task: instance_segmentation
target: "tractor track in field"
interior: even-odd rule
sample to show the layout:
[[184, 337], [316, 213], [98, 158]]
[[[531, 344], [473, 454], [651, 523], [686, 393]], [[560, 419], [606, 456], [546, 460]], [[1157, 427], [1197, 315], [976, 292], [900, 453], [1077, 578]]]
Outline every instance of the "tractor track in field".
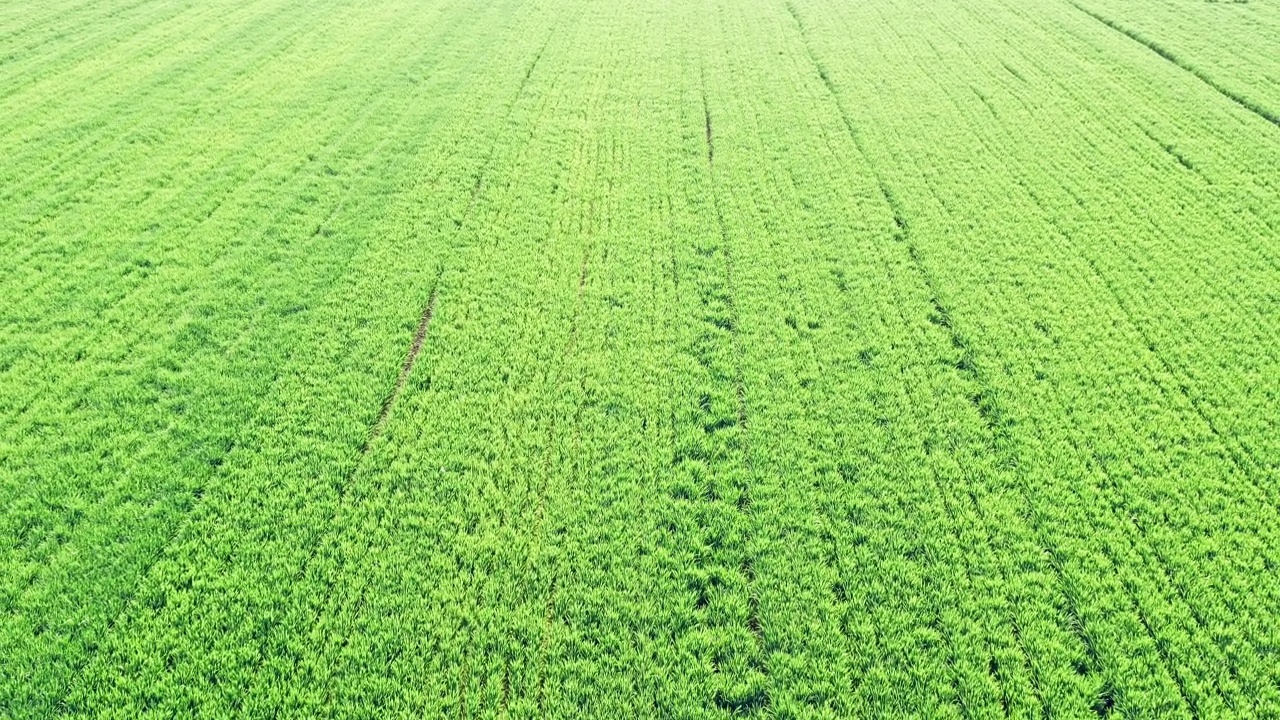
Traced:
[[[1257, 471], [1259, 466], [1249, 463], [1253, 459], [1248, 448], [1236, 448], [1227, 442], [1227, 435], [1221, 432], [1176, 371], [1173, 365], [1158, 348], [1145, 327], [1133, 313], [1114, 284], [1102, 271], [1094, 259], [1080, 249], [1072, 233], [1053, 217], [1038, 196], [1028, 190], [1028, 194], [1049, 220], [1052, 228], [1074, 248], [1089, 268], [1091, 275], [1103, 286], [1128, 325], [1137, 335], [1145, 348], [1176, 386], [1171, 388], [1153, 372], [1150, 378], [1163, 395], [1181, 397], [1222, 449], [1225, 455], [1259, 492], [1267, 496], [1265, 487], [1254, 479], [1252, 470]], [[1164, 579], [1185, 607], [1190, 617], [1202, 631], [1209, 627], [1209, 621], [1194, 602], [1184, 583], [1177, 580], [1179, 574], [1129, 506], [1126, 497], [1113, 498], [1108, 495], [1109, 509], [1113, 517], [1128, 524], [1154, 557]], [[1189, 695], [1183, 683], [1173, 671], [1175, 666], [1134, 594], [1130, 592], [1129, 597], [1135, 611], [1194, 717], [1201, 716], [1197, 705]], [[1228, 676], [1238, 681], [1239, 670], [1226, 645], [1219, 640], [1215, 644], [1226, 662]], [[1105, 554], [1109, 561], [1118, 568], [1124, 565], [1109, 549]], [[1114, 485], [1118, 480], [1105, 467], [1102, 472]], [[1252, 641], [1245, 639], [1245, 643], [1252, 649]]]
[[[422, 311], [395, 385], [381, 404], [378, 415], [372, 424], [358, 456], [346, 473], [337, 489], [336, 505], [340, 506], [347, 502], [348, 493], [353, 479], [369, 458], [373, 442], [382, 434], [389, 419], [391, 410], [407, 385], [408, 379], [429, 336], [431, 323], [435, 315], [441, 283], [448, 268], [443, 260], [436, 271], [427, 302]], [[453, 220], [455, 237], [463, 231], [485, 189], [485, 180], [491, 170], [499, 145], [495, 137], [472, 184], [462, 216]], [[510, 122], [520, 98], [524, 96], [531, 76], [554, 34], [554, 29], [543, 40], [524, 72], [499, 126], [506, 127]], [[314, 562], [322, 544], [317, 538], [302, 564], [298, 575], [304, 575]], [[362, 587], [354, 607], [363, 605], [366, 587]], [[344, 650], [348, 645], [351, 637], [349, 633], [343, 635], [340, 645]], [[254, 670], [255, 676], [260, 672], [264, 659], [260, 657]], [[337, 510], [329, 519], [330, 524], [337, 519]]]
[[[344, 500], [350, 480], [363, 464], [373, 441], [380, 435], [392, 408], [403, 391], [425, 341], [428, 337], [438, 298], [440, 283], [447, 268], [443, 263], [438, 270], [426, 305], [423, 310], [408, 352], [395, 385], [381, 406], [378, 417], [372, 425], [359, 459], [352, 468], [340, 491], [339, 503]], [[461, 214], [453, 219], [454, 233], [462, 233], [486, 188], [486, 181], [492, 168], [500, 143], [495, 139], [473, 180], [466, 204]], [[545, 37], [526, 67], [499, 126], [505, 128], [510, 124], [518, 101], [525, 95], [530, 79], [555, 34], [554, 28]], [[459, 669], [460, 717], [466, 714], [466, 689], [469, 683], [469, 661], [464, 657], [463, 665]], [[511, 689], [509, 657], [505, 663], [501, 702], [504, 709], [508, 705]], [[341, 647], [345, 648], [350, 640], [350, 633], [342, 637]], [[585, 282], [585, 266], [579, 287]], [[363, 602], [363, 590], [357, 603]], [[316, 554], [313, 548], [311, 559]]]
[[1072, 0], [1067, 1], [1079, 11], [1116, 32], [1145, 47], [1169, 63], [1198, 79], [1205, 85], [1238, 106], [1277, 127], [1280, 127], [1280, 115], [1264, 107], [1244, 96], [1226, 87], [1195, 66], [1181, 59], [1173, 52], [1156, 42], [1127, 27]]
[[[913, 242], [910, 247], [913, 262], [923, 275], [934, 297], [936, 315], [930, 319], [952, 333], [952, 343], [962, 354], [956, 368], [972, 379], [983, 390], [972, 398], [992, 436], [992, 449], [1003, 454], [1012, 453], [1005, 445], [1014, 441], [1008, 428], [1012, 423], [1000, 407], [996, 396], [984, 378], [985, 374], [977, 364], [967, 339], [956, 331], [948, 309], [938, 302], [931, 275], [925, 266]], [[1159, 660], [1193, 718], [1201, 715], [1197, 704], [1189, 693], [1185, 684], [1174, 670], [1175, 666], [1154, 630], [1141, 603], [1131, 588], [1126, 585], [1122, 591], [1136, 617], [1150, 639], [1156, 646]], [[1102, 659], [1093, 642], [1087, 634], [1077, 608], [1079, 602], [1074, 592], [1066, 592], [1072, 631], [1082, 640], [1094, 669], [1100, 671], [1103, 666]], [[1108, 685], [1094, 710], [1101, 715], [1107, 714], [1124, 692], [1120, 688]], [[1041, 537], [1039, 541], [1054, 559], [1050, 563], [1063, 588], [1067, 587], [1063, 560], [1056, 556], [1056, 551]], [[1037, 536], [1043, 536], [1039, 511], [1031, 509], [1031, 525]], [[1139, 536], [1162, 561], [1159, 551], [1140, 528]], [[1116, 568], [1124, 564], [1108, 549], [1104, 554]], [[1120, 513], [1112, 498], [1111, 509], [1113, 517], [1124, 518], [1128, 514]], [[1043, 212], [1048, 212], [1028, 187], [1028, 192]], [[1024, 486], [1022, 495], [1030, 508], [1030, 498]], [[891, 195], [886, 195], [892, 204], [897, 202]], [[1026, 187], [1021, 178], [1015, 178], [1020, 185]], [[1169, 574], [1169, 568], [1164, 566], [1165, 574]], [[1194, 615], [1195, 610], [1187, 604]], [[895, 212], [895, 219], [901, 216]]]
[[[374, 441], [380, 436], [386, 425], [392, 408], [403, 391], [428, 336], [438, 300], [440, 286], [447, 268], [443, 262], [438, 268], [408, 351], [395, 384], [382, 403], [377, 417], [372, 424], [358, 460], [352, 467], [340, 489], [339, 502], [345, 501], [346, 492], [351, 480], [364, 462]], [[463, 210], [460, 216], [453, 219], [454, 234], [460, 234], [474, 214], [476, 206], [486, 188], [486, 180], [492, 168], [499, 144], [495, 138], [474, 178]], [[517, 104], [524, 95], [532, 75], [555, 33], [553, 29], [545, 38], [526, 67], [499, 127], [509, 126]], [[343, 636], [342, 647], [346, 646], [350, 636]], [[314, 559], [314, 548], [307, 564]], [[363, 600], [363, 593], [357, 603]]]
[[729, 247], [729, 234], [719, 196], [715, 189], [714, 134], [712, 118], [707, 99], [704, 92], [703, 101], [705, 124], [705, 138], [707, 150], [708, 170], [712, 177], [712, 198], [725, 259], [725, 282], [729, 293], [728, 297], [729, 309], [732, 316], [730, 330], [735, 344], [735, 372], [734, 387], [737, 404], [737, 419], [739, 426], [745, 429], [747, 425], [747, 412], [743, 363], [741, 356], [739, 329], [739, 311], [737, 305], [733, 268], [733, 257]]
[[405, 359], [402, 364], [400, 373], [393, 388], [383, 401], [377, 418], [371, 426], [366, 440], [361, 450], [362, 455], [367, 454], [372, 443], [381, 435], [393, 407], [405, 388], [409, 377], [416, 363], [429, 332], [437, 303], [440, 281], [443, 275], [443, 266], [437, 272], [430, 292], [428, 301], [422, 312]]
[[[361, 450], [362, 457], [367, 454], [372, 444], [382, 432], [394, 404], [402, 393], [427, 337], [435, 311], [439, 289], [446, 268], [442, 263], [438, 268], [430, 290], [428, 300], [422, 312], [406, 357], [401, 367], [401, 371], [393, 388], [381, 404], [378, 416], [370, 427], [368, 436]], [[454, 220], [455, 230], [461, 230], [471, 216], [484, 188], [484, 181], [492, 165], [499, 144], [495, 139], [480, 170], [475, 176], [462, 217]], [[525, 69], [503, 121], [503, 126], [509, 123], [516, 104], [524, 94], [534, 70], [541, 59], [553, 34], [548, 34]]]
[[[922, 254], [912, 237], [910, 224], [900, 200], [875, 168], [861, 135], [846, 111], [831, 77], [813, 49], [806, 26], [794, 4], [788, 0], [784, 6], [795, 23], [803, 46], [857, 151], [867, 163], [879, 191], [891, 214], [894, 238], [905, 245], [911, 266], [920, 277], [929, 296], [933, 311], [927, 320], [947, 333], [951, 344], [961, 355], [955, 363], [956, 370], [979, 388], [979, 392], [969, 399], [977, 412], [988, 437], [989, 449], [1002, 457], [1009, 456], [1007, 419], [982, 371], [975, 362], [974, 351], [967, 338], [957, 328], [949, 307], [943, 300], [937, 283], [925, 264]], [[1036, 703], [1046, 717], [1051, 716], [1049, 699], [1044, 696], [1037, 672], [1019, 632], [1016, 614], [1011, 611], [1009, 618], [1015, 642], [1022, 653], [1031, 678]], [[1054, 549], [1047, 541], [1038, 513], [1033, 509], [1025, 483], [1021, 488], [1021, 494], [1033, 516], [1029, 525], [1041, 550], [1051, 557], [1055, 556]], [[1069, 585], [1059, 563], [1049, 562], [1071, 616], [1079, 617], [1076, 599], [1064, 590]], [[1092, 651], [1093, 643], [1082, 622], [1068, 623], [1067, 632], [1076, 638], [1087, 652]], [[1004, 684], [994, 678], [1005, 694]], [[1098, 658], [1093, 654], [1092, 661], [1097, 664]]]
[[[1251, 469], [1261, 473], [1261, 466], [1248, 447], [1232, 447], [1179, 375], [1165, 355], [1156, 348], [1146, 328], [1131, 311], [1112, 281], [1101, 272], [1101, 268], [1076, 242], [1071, 231], [1062, 224], [1021, 174], [1014, 172], [1011, 176], [1038, 208], [1041, 216], [1048, 218], [1052, 228], [1076, 250], [1089, 267], [1092, 274], [1106, 288], [1127, 322], [1177, 385], [1181, 394], [1241, 472], [1249, 477]], [[1109, 483], [1099, 484], [1096, 489], [1107, 499], [1111, 517], [1136, 531], [1131, 549], [1162, 570], [1160, 580], [1176, 590], [1168, 598], [1171, 603], [1181, 602], [1200, 632], [1206, 631], [1208, 623], [1202, 610], [1198, 608], [1164, 552], [1132, 511], [1126, 497], [1113, 498], [1109, 491], [1115, 491], [1118, 479], [1103, 465], [1102, 473]], [[1176, 663], [1161, 640], [1136, 594], [1126, 586], [1125, 595], [1144, 630], [1155, 645], [1161, 661], [1194, 718], [1204, 714], [1175, 671]], [[1134, 125], [1153, 143], [1158, 146], [1184, 169], [1203, 177], [1201, 171], [1172, 145], [1161, 140], [1148, 128], [1135, 121]], [[1216, 649], [1223, 654], [1217, 661], [1225, 663], [1232, 681], [1238, 681], [1238, 669], [1226, 646], [1219, 642]], [[1126, 565], [1108, 547], [1104, 554], [1117, 568]], [[1174, 395], [1161, 379], [1153, 375], [1152, 379], [1164, 395]], [[1084, 206], [1085, 200], [1063, 184], [1078, 206]], [[1255, 486], [1266, 495], [1265, 490], [1255, 481]], [[1229, 698], [1223, 694], [1223, 700], [1229, 702]], [[1083, 456], [1088, 454], [1077, 447]]]
[[[755, 537], [752, 520], [754, 470], [749, 441], [749, 413], [746, 394], [745, 367], [731, 239], [717, 183], [714, 122], [707, 93], [704, 67], [702, 74], [702, 102], [707, 169], [710, 185], [711, 203], [714, 211], [723, 262], [724, 299], [728, 316], [726, 330], [729, 336], [733, 367], [734, 425], [739, 433], [737, 450], [745, 468], [745, 477], [733, 502], [739, 521], [744, 523], [742, 557], [736, 569], [744, 584], [748, 610], [745, 626], [753, 639], [757, 655], [748, 659], [748, 664], [767, 679], [771, 676], [767, 660], [766, 629], [762, 620], [755, 563], [752, 547]], [[744, 698], [726, 698], [718, 689], [713, 698], [716, 707], [735, 713], [771, 713], [773, 705], [771, 689], [767, 681], [761, 691]], [[716, 672], [720, 672], [718, 664], [713, 663]]]
[[[191, 490], [191, 501], [151, 556], [141, 567], [132, 586], [119, 596], [119, 605], [106, 618], [105, 629], [98, 637], [103, 638], [112, 633], [137, 599], [139, 587], [163, 558], [173, 544], [190, 526], [197, 508], [205, 502], [209, 489], [214, 485], [213, 478], [225, 472], [222, 464], [243, 442], [233, 438], [216, 458], [211, 459], [213, 470], [210, 477]], [[337, 146], [348, 141], [357, 127], [378, 110], [380, 104], [371, 104], [353, 116], [351, 122], [331, 134], [326, 147]], [[309, 235], [313, 238], [342, 211], [349, 201], [345, 196], [336, 201], [332, 208], [320, 225]], [[8, 599], [9, 608], [17, 604], [40, 578], [39, 574], [33, 574], [22, 591]], [[208, 220], [227, 200], [234, 193], [229, 190], [216, 199], [211, 209], [204, 213], [204, 220]], [[75, 666], [75, 674], [80, 674], [88, 665], [91, 658], [87, 657]], [[188, 237], [193, 236], [202, 220], [197, 220], [194, 226], [184, 234]], [[385, 145], [385, 141], [369, 151], [368, 155], [372, 155]], [[263, 172], [260, 168], [253, 173], [255, 178]], [[65, 552], [62, 542], [58, 545], [59, 552]], [[66, 702], [68, 694], [64, 693], [61, 702]], [[42, 573], [48, 567], [47, 563], [41, 567]], [[296, 177], [303, 177], [300, 170]]]
[[[1123, 494], [1118, 499], [1112, 495], [1118, 479], [1104, 466], [1102, 471], [1108, 483], [1097, 484], [1096, 491], [1105, 498], [1112, 518], [1136, 531], [1131, 542], [1132, 551], [1139, 554], [1145, 563], [1154, 563], [1162, 572], [1161, 581], [1176, 589], [1176, 593], [1166, 598], [1172, 603], [1181, 602], [1201, 631], [1207, 627], [1202, 613], [1192, 602], [1184, 586], [1175, 579], [1176, 574], [1160, 547], [1150, 536], [1131, 510]], [[1149, 341], [1147, 332], [1130, 312], [1113, 284], [1104, 276], [1092, 258], [1084, 255], [1069, 231], [1053, 218], [1053, 214], [1024, 178], [1016, 172], [1010, 176], [1026, 193], [1060, 236], [1078, 250], [1094, 275], [1108, 290], [1129, 323], [1139, 334], [1147, 346], [1163, 362], [1170, 375], [1176, 377], [1172, 369]], [[1139, 597], [1129, 585], [1125, 583], [1123, 593], [1139, 623], [1156, 648], [1159, 660], [1193, 718], [1203, 716], [1203, 711], [1176, 670], [1177, 664], [1159, 635]], [[1185, 170], [1201, 175], [1190, 161], [1170, 145], [1161, 141], [1146, 127], [1135, 123], [1145, 136], [1161, 148]], [[1102, 554], [1117, 568], [1126, 567], [1126, 563], [1108, 546]], [[1229, 663], [1227, 669], [1233, 681], [1237, 680], [1237, 672], [1224, 647], [1217, 647], [1224, 655], [1217, 661]], [[1084, 199], [1065, 187], [1079, 205], [1084, 205]], [[1198, 412], [1196, 401], [1183, 387], [1184, 393]], [[1203, 421], [1216, 431], [1207, 417], [1200, 413]], [[1072, 443], [1083, 458], [1088, 453]], [[1235, 455], [1223, 442], [1228, 453]], [[1090, 647], [1090, 652], [1097, 658], [1096, 652]], [[991, 149], [984, 139], [982, 144]], [[1116, 693], [1115, 687], [1108, 692]], [[1162, 393], [1167, 390], [1161, 385]]]
[[[917, 245], [910, 237], [910, 228], [897, 197], [877, 173], [876, 180], [893, 216], [898, 238], [906, 243], [912, 265], [924, 282], [934, 308], [928, 320], [948, 333], [952, 346], [961, 354], [955, 365], [957, 371], [976, 385], [980, 390], [970, 398], [989, 435], [990, 450], [1002, 457], [1015, 457], [1009, 444], [1015, 441], [1009, 429], [1011, 421], [977, 361], [975, 352], [968, 338], [957, 327], [948, 304], [942, 301], [940, 290]], [[1082, 643], [1092, 671], [1102, 673], [1103, 660], [1079, 610], [1080, 601], [1066, 576], [1065, 563], [1058, 555], [1058, 549], [1050, 544], [1041, 514], [1032, 503], [1029, 489], [1024, 484], [1019, 488], [1030, 513], [1026, 519], [1043, 551], [1051, 558], [1049, 565], [1055, 576], [1067, 605], [1068, 629]], [[870, 161], [860, 136], [845, 112], [831, 81], [819, 65], [821, 76], [836, 103], [850, 134], [862, 155]], [[1159, 658], [1192, 717], [1197, 717], [1197, 706], [1190, 698], [1184, 684], [1174, 672], [1167, 656], [1161, 651]], [[1093, 710], [1105, 717], [1123, 694], [1119, 688], [1107, 685]], [[1159, 647], [1159, 642], [1131, 589], [1126, 587], [1123, 592], [1151, 640]], [[1033, 674], [1034, 666], [1027, 655], [1019, 632], [1016, 639]], [[1047, 699], [1040, 694], [1037, 700], [1045, 714], [1050, 714]], [[1119, 566], [1115, 558], [1108, 553], [1109, 560]], [[1036, 692], [1040, 691], [1039, 682], [1033, 682]], [[1011, 616], [1013, 627], [1017, 626], [1016, 616]]]
[[[557, 615], [556, 611], [560, 588], [560, 568], [553, 567], [544, 602], [544, 608], [539, 636], [538, 655], [543, 661], [538, 667], [536, 698], [539, 716], [546, 716], [546, 663]], [[538, 500], [534, 523], [533, 535], [537, 539], [536, 556], [540, 559], [546, 542], [547, 510], [547, 501], [551, 486], [551, 477], [553, 470], [552, 454], [557, 430], [557, 418], [553, 416], [547, 428], [547, 440], [542, 465], [543, 478], [538, 491]], [[570, 335], [562, 352], [562, 361], [567, 364], [577, 350], [582, 300], [587, 282], [592, 248], [589, 244], [584, 250], [576, 281], [574, 313], [570, 323]], [[573, 418], [575, 455], [579, 445], [581, 432], [581, 407]], [[510, 658], [507, 657], [504, 678], [504, 692], [509, 692], [509, 668]]]
[[[1137, 312], [1132, 307], [1132, 303], [1126, 300], [1114, 281], [1106, 275], [1093, 257], [1084, 252], [1076, 240], [1075, 235], [1052, 214], [1038, 196], [1029, 193], [1057, 233], [1069, 241], [1089, 268], [1090, 272], [1106, 290], [1128, 325], [1142, 342], [1142, 346], [1169, 378], [1169, 384], [1153, 375], [1153, 381], [1164, 393], [1182, 398], [1195, 417], [1199, 419], [1210, 435], [1236, 467], [1273, 507], [1280, 503], [1280, 495], [1268, 486], [1265, 480], [1267, 466], [1264, 459], [1260, 459], [1254, 449], [1222, 428], [1202, 399], [1191, 388], [1180, 369], [1160, 347]], [[1072, 193], [1077, 203], [1082, 202], [1078, 196]]]

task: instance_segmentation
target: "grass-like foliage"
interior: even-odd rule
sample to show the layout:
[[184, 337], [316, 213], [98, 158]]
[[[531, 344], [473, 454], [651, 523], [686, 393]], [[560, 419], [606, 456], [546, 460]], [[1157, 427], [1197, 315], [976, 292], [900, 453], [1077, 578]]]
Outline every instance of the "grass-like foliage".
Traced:
[[1173, 0], [50, 0], [0, 5], [0, 717], [731, 718], [1244, 718], [1280, 716], [1280, 3]]

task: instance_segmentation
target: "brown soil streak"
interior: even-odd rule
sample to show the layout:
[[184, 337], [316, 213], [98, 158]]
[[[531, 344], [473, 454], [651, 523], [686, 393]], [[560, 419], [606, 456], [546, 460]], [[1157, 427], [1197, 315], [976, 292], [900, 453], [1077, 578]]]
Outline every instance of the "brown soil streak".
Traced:
[[714, 165], [714, 144], [712, 122], [709, 110], [706, 106], [706, 101], [704, 97], [705, 128], [708, 163]]
[[371, 427], [369, 435], [362, 449], [362, 453], [367, 453], [374, 440], [380, 435], [387, 421], [391, 408], [402, 393], [427, 336], [433, 316], [438, 294], [439, 276], [438, 274], [427, 303], [422, 313], [411, 345], [394, 388], [384, 401], [376, 421]]

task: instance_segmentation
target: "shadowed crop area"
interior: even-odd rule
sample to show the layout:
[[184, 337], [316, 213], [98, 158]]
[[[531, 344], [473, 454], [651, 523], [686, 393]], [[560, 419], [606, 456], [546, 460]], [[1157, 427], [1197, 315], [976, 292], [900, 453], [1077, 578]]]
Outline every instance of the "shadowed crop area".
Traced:
[[0, 717], [635, 718], [1252, 718], [1280, 716], [1280, 1], [1252, 0], [53, 0], [0, 5]]

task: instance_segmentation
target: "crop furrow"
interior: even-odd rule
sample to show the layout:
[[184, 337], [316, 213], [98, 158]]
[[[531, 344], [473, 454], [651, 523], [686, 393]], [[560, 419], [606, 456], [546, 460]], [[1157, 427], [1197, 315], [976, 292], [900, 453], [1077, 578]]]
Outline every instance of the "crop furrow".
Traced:
[[1180, 58], [1175, 54], [1158, 43], [1143, 36], [1114, 21], [1071, 0], [1068, 0], [1075, 8], [1113, 30], [1146, 47], [1157, 55], [1190, 74], [1232, 102], [1275, 126], [1280, 127], [1280, 116], [1246, 97], [1227, 88], [1206, 73]]
[[[895, 226], [894, 239], [904, 245], [914, 271], [928, 292], [934, 310], [928, 320], [946, 332], [950, 343], [960, 354], [954, 365], [956, 370], [980, 390], [968, 399], [981, 418], [991, 437], [992, 450], [1007, 463], [1017, 464], [1011, 451], [1001, 448], [1007, 420], [996, 401], [990, 386], [980, 374], [972, 348], [956, 327], [950, 312], [942, 302], [937, 284], [925, 265], [918, 247], [912, 238], [909, 221], [899, 199], [881, 176], [872, 169], [880, 193], [891, 214]], [[842, 102], [830, 76], [814, 52], [806, 33], [804, 23], [793, 4], [787, 1], [786, 7], [800, 31], [807, 53], [834, 104], [849, 135], [860, 155], [871, 161], [860, 135], [842, 106]], [[1091, 648], [1092, 644], [1082, 622], [1067, 625], [1084, 647]], [[1047, 534], [1040, 523], [1032, 522], [1043, 552], [1052, 553]], [[1058, 584], [1062, 587], [1065, 581], [1057, 564], [1050, 563], [1058, 572]], [[1068, 593], [1068, 612], [1077, 616]], [[1027, 670], [1035, 674], [1035, 665], [1027, 658]], [[1031, 502], [1024, 484], [1022, 491], [1025, 503]], [[1046, 700], [1041, 696], [1037, 701], [1046, 708]], [[1016, 627], [1016, 616], [1011, 618]]]
[[368, 433], [368, 437], [361, 450], [361, 455], [367, 455], [370, 446], [381, 434], [393, 406], [403, 391], [409, 375], [413, 369], [427, 336], [434, 313], [438, 294], [439, 281], [444, 271], [443, 266], [438, 270], [430, 291], [429, 298], [421, 314], [405, 359], [393, 388], [384, 400], [377, 416]]

